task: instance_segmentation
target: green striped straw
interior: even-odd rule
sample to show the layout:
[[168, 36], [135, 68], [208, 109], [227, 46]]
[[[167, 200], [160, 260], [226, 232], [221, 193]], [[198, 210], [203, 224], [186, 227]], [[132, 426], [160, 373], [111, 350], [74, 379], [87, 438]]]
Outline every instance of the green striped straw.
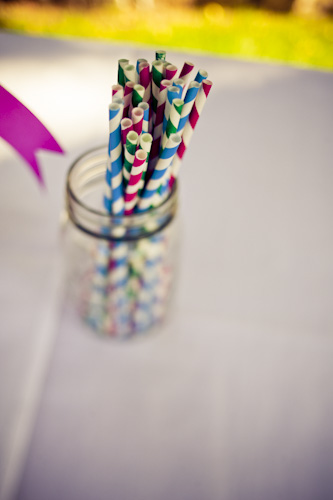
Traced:
[[171, 111], [170, 109], [170, 115], [167, 124], [166, 129], [161, 142], [161, 148], [164, 149], [169, 138], [171, 134], [176, 134], [177, 132], [180, 119], [182, 110], [183, 109], [184, 101], [177, 98], [172, 101]]
[[161, 60], [165, 61], [166, 57], [166, 51], [164, 50], [157, 50], [155, 54], [155, 59], [157, 60]]
[[139, 149], [143, 149], [147, 154], [147, 158], [145, 164], [143, 168], [142, 175], [139, 188], [138, 194], [140, 195], [144, 186], [145, 179], [147, 168], [149, 161], [149, 157], [151, 149], [153, 138], [151, 134], [149, 133], [142, 133], [139, 139]]
[[124, 71], [124, 67], [129, 64], [129, 60], [127, 59], [119, 59], [118, 62], [118, 84], [122, 85], [124, 87], [126, 82], [125, 81]]
[[152, 100], [152, 106], [154, 113], [156, 113], [158, 97], [159, 93], [160, 83], [163, 78], [163, 62], [158, 60], [152, 63], [152, 95], [153, 93]]
[[129, 81], [136, 83], [136, 71], [134, 65], [130, 64], [126, 64], [123, 69], [124, 73], [125, 83]]
[[124, 153], [123, 172], [123, 181], [125, 188], [129, 180], [135, 154], [137, 148], [138, 138], [138, 134], [134, 131], [130, 131], [127, 135]]
[[139, 103], [141, 103], [143, 100], [145, 89], [142, 85], [138, 84], [136, 84], [135, 86], [134, 84], [132, 95], [132, 104], [133, 108], [137, 107]]

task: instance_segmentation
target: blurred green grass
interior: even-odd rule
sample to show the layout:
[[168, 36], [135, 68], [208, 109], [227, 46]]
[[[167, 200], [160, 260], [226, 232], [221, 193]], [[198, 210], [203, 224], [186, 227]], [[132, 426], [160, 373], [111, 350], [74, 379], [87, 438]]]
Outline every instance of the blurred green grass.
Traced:
[[333, 70], [333, 20], [329, 18], [316, 18], [302, 17], [291, 14], [278, 14], [252, 9], [226, 9], [215, 3], [209, 4], [201, 8], [165, 8], [153, 9], [147, 13], [136, 9], [118, 9], [111, 4], [87, 9], [23, 3], [12, 4], [0, 3], [0, 27], [17, 32], [37, 35], [85, 37], [137, 43], [158, 47], [169, 48], [254, 59], [276, 61], [298, 65]]

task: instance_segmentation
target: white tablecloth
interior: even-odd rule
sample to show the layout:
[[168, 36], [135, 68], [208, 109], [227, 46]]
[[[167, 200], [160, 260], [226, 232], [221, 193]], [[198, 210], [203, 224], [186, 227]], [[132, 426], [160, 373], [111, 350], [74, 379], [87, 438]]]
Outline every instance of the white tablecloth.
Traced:
[[333, 290], [332, 168], [333, 74], [281, 66], [168, 52], [168, 59], [179, 65], [187, 58], [208, 71], [214, 85], [181, 171], [180, 209], [182, 233], [181, 257], [175, 310], [159, 333], [128, 344], [102, 340], [91, 333], [63, 303], [59, 275], [59, 215], [63, 202], [65, 172], [73, 158], [88, 148], [107, 142], [107, 111], [111, 84], [116, 82], [118, 57], [153, 59], [153, 50], [94, 42], [28, 38], [0, 32], [1, 83], [34, 111], [66, 150], [66, 156], [41, 152], [40, 158], [47, 189], [42, 191], [24, 163], [3, 140], [0, 144], [1, 163], [0, 204], [1, 283], [0, 378], [0, 468], [1, 500], [15, 499], [24, 500], [171, 500], [327, 500], [333, 498], [332, 362]]

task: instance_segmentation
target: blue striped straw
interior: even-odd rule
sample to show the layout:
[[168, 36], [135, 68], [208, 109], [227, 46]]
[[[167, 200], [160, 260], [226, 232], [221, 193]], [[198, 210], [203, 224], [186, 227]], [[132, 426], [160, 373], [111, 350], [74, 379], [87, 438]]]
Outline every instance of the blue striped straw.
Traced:
[[167, 96], [164, 113], [163, 122], [163, 135], [166, 129], [170, 113], [171, 105], [172, 107], [172, 102], [175, 98], [179, 98], [179, 96], [180, 92], [179, 87], [173, 86], [171, 86], [167, 88]]
[[172, 80], [172, 85], [178, 88], [179, 88], [179, 98], [182, 99], [183, 94], [185, 86], [185, 82], [184, 79], [180, 78], [179, 78]]
[[199, 83], [201, 83], [203, 80], [208, 78], [208, 74], [207, 71], [200, 69], [199, 69], [197, 74], [195, 78], [195, 81]]
[[197, 81], [192, 81], [194, 82], [191, 82], [186, 93], [184, 101], [184, 105], [182, 110], [180, 119], [177, 132], [181, 134], [187, 122], [195, 100], [196, 96], [197, 96], [200, 85]]
[[160, 156], [158, 160], [155, 168], [144, 190], [138, 203], [138, 211], [140, 212], [144, 211], [149, 208], [152, 204], [153, 198], [155, 194], [160, 187], [164, 176], [174, 157], [181, 141], [181, 136], [178, 134], [171, 134], [167, 141], [165, 148], [161, 152]]
[[111, 166], [110, 171], [111, 179], [106, 182], [111, 184], [112, 195], [111, 206], [113, 214], [124, 214], [124, 203], [122, 183], [122, 154], [121, 131], [120, 123], [122, 116], [122, 108], [120, 104], [112, 103], [109, 107], [109, 156], [110, 160], [109, 162]]

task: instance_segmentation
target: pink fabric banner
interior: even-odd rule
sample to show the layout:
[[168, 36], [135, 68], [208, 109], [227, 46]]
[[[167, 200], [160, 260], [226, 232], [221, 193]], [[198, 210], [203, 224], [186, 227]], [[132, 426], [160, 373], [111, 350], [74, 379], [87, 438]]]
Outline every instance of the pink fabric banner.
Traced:
[[44, 184], [41, 172], [35, 155], [38, 150], [42, 149], [61, 153], [65, 153], [60, 146], [46, 128], [32, 112], [27, 109], [24, 105], [2, 86], [0, 86], [0, 136], [14, 148], [23, 158], [31, 168], [41, 184]]

